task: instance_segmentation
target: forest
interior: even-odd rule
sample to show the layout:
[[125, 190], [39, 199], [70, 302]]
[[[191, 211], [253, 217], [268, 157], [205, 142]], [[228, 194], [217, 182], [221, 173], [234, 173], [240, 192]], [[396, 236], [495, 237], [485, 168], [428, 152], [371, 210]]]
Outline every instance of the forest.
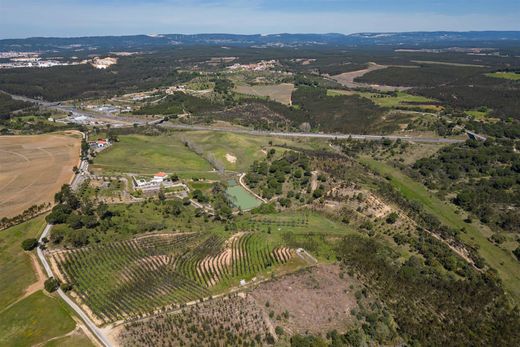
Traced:
[[520, 159], [515, 152], [515, 143], [510, 140], [488, 140], [482, 143], [474, 140], [469, 140], [462, 144], [452, 145], [443, 149], [433, 157], [418, 160], [412, 167], [419, 173], [419, 178], [431, 189], [439, 191], [444, 196], [454, 192], [453, 202], [473, 214], [483, 222], [490, 225], [507, 231], [520, 232], [520, 218], [518, 202], [520, 202]]

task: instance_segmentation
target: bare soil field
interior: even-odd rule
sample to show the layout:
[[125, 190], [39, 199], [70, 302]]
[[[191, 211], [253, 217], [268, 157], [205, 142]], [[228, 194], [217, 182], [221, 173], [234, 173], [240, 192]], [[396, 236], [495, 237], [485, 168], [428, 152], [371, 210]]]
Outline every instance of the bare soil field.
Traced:
[[372, 85], [365, 83], [355, 82], [355, 79], [364, 75], [370, 72], [387, 68], [390, 66], [375, 64], [377, 63], [370, 63], [366, 69], [343, 73], [338, 75], [329, 76], [334, 80], [348, 88], [372, 88], [381, 91], [402, 91], [410, 88], [404, 87], [391, 86], [381, 85]]
[[73, 175], [72, 169], [74, 165], [78, 165], [80, 148], [81, 135], [77, 132], [72, 133], [28, 136], [0, 136], [0, 218], [16, 216], [33, 205], [53, 202], [53, 197], [63, 184], [69, 183]]
[[340, 332], [345, 331], [354, 324], [354, 318], [350, 313], [357, 305], [354, 293], [358, 286], [357, 281], [344, 274], [340, 276], [341, 270], [339, 266], [333, 265], [321, 265], [308, 270], [303, 270], [297, 273], [285, 276], [279, 279], [261, 284], [250, 293], [269, 316], [274, 326], [282, 326], [289, 335], [298, 333], [303, 334], [308, 332], [317, 334], [321, 332], [336, 329]]
[[251, 95], [262, 97], [268, 97], [272, 100], [279, 102], [286, 105], [291, 105], [291, 98], [293, 90], [295, 89], [293, 83], [280, 83], [282, 84], [268, 85], [257, 85], [253, 86], [243, 85], [239, 85], [234, 89], [239, 93]]

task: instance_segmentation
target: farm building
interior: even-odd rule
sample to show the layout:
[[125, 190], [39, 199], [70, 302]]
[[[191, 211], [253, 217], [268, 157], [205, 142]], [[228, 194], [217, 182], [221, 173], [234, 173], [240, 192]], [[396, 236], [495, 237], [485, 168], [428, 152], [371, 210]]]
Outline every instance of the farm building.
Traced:
[[160, 183], [164, 182], [164, 180], [169, 176], [165, 173], [163, 172], [159, 172], [153, 175], [155, 176], [153, 177], [152, 182], [156, 183]]
[[89, 143], [91, 147], [104, 148], [109, 146], [110, 144], [110, 142], [106, 139], [98, 138], [97, 140]]

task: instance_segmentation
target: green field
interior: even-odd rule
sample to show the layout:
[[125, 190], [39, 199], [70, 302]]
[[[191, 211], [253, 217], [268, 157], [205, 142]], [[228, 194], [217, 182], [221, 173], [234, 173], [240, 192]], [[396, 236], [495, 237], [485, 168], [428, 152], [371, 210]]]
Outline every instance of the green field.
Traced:
[[39, 234], [43, 229], [45, 225], [44, 217], [40, 216], [32, 220], [0, 232], [0, 310], [15, 301], [23, 295], [25, 288], [36, 281], [37, 279], [32, 266], [30, 257], [21, 249], [21, 242], [27, 238], [37, 238]]
[[234, 235], [225, 233], [149, 234], [130, 240], [90, 246], [59, 254], [53, 255], [60, 270], [68, 281], [75, 284], [74, 289], [82, 299], [100, 319], [106, 323], [144, 313], [173, 304], [178, 305], [208, 297], [214, 293], [238, 284], [240, 279], [249, 279], [265, 272], [272, 272], [275, 265], [283, 265], [292, 260], [293, 254], [289, 249], [276, 247], [266, 239], [265, 234], [251, 232]]
[[45, 295], [42, 291], [38, 291], [4, 311], [0, 313], [0, 346], [31, 346], [35, 344], [44, 342], [54, 337], [63, 335], [74, 329], [76, 325], [75, 321], [71, 318], [65, 306], [65, 304], [57, 299]]
[[466, 114], [472, 117], [477, 120], [481, 120], [489, 117], [491, 110], [487, 109], [478, 109], [474, 110], [469, 110], [465, 111]]
[[[287, 145], [302, 148], [309, 148], [318, 145], [307, 140], [300, 140], [282, 139], [264, 136], [254, 136], [245, 134], [205, 131], [192, 131], [183, 133], [183, 136], [201, 147], [205, 154], [213, 154], [217, 160], [225, 166], [226, 170], [237, 171], [243, 172], [247, 170], [255, 160], [261, 160], [265, 159], [266, 155], [261, 149], [275, 148], [280, 153], [286, 149], [278, 148], [281, 145]], [[226, 158], [227, 153], [232, 156]], [[232, 157], [237, 158], [233, 164], [234, 159]], [[268, 144], [272, 140], [272, 145]]]
[[384, 94], [372, 93], [360, 93], [361, 96], [367, 98], [371, 100], [376, 104], [381, 107], [392, 108], [420, 108], [426, 111], [437, 111], [441, 109], [441, 107], [436, 105], [430, 105], [428, 104], [436, 101], [422, 96], [413, 95], [403, 92], [397, 92], [397, 96], [389, 96]]
[[54, 339], [44, 345], [44, 347], [71, 347], [69, 346], [78, 347], [93, 347], [95, 346], [85, 334], [81, 331], [64, 337]]
[[460, 234], [462, 240], [469, 245], [477, 245], [479, 253], [492, 268], [496, 269], [505, 286], [505, 289], [520, 303], [520, 263], [514, 259], [510, 253], [488, 241], [486, 237], [478, 226], [474, 224], [468, 224], [463, 221], [464, 217], [456, 213], [457, 209], [454, 205], [440, 200], [426, 189], [421, 183], [415, 181], [401, 172], [401, 171], [387, 164], [364, 156], [361, 161], [367, 165], [373, 170], [386, 177], [389, 177], [392, 185], [400, 191], [408, 199], [420, 202], [428, 213], [435, 215], [444, 224], [458, 230], [464, 228], [466, 232]]
[[100, 153], [94, 160], [94, 168], [99, 168], [109, 172], [116, 172], [150, 174], [160, 171], [182, 174], [190, 176], [194, 175], [202, 178], [208, 171], [213, 170], [211, 166], [206, 160], [189, 149], [182, 143], [180, 135], [170, 136], [154, 136], [132, 135], [120, 136], [120, 142], [116, 143], [108, 149]]
[[253, 195], [246, 190], [240, 185], [233, 185], [235, 186], [230, 186], [226, 189], [226, 193], [229, 198], [231, 202], [235, 207], [239, 208], [243, 211], [249, 210], [259, 206], [263, 203]]
[[519, 73], [509, 72], [495, 72], [493, 73], [489, 73], [485, 74], [486, 76], [494, 78], [499, 78], [517, 81], [520, 80], [520, 75]]

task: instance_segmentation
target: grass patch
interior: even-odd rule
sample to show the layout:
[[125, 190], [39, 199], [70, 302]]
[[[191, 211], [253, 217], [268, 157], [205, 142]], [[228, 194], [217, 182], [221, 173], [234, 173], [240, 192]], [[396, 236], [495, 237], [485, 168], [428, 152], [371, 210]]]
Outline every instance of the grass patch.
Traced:
[[125, 136], [120, 136], [120, 142], [115, 144], [108, 149], [100, 153], [94, 160], [94, 167], [102, 169], [105, 171], [114, 172], [144, 173], [151, 174], [158, 171], [163, 171], [169, 173], [181, 173], [191, 175], [199, 175], [199, 177], [212, 169], [209, 163], [204, 159], [186, 147], [182, 142], [179, 135], [173, 136], [156, 136], [129, 135]]
[[69, 314], [63, 303], [54, 298], [45, 295], [42, 291], [39, 291], [19, 302], [0, 314], [0, 346], [31, 346], [35, 344], [44, 342], [54, 337], [63, 335], [75, 328], [76, 324]]
[[44, 347], [68, 347], [72, 346], [77, 347], [93, 347], [95, 346], [89, 338], [82, 332], [75, 333], [69, 336], [67, 336], [53, 340], [45, 344]]
[[[265, 159], [266, 155], [261, 149], [275, 147], [278, 152], [281, 151], [275, 146], [285, 144], [291, 146], [303, 148], [310, 148], [318, 144], [302, 141], [287, 139], [277, 139], [272, 137], [262, 136], [253, 136], [245, 134], [205, 131], [192, 131], [183, 133], [183, 136], [199, 146], [207, 154], [213, 155], [227, 170], [238, 171], [247, 171], [255, 160], [261, 160]], [[270, 146], [269, 142], [273, 143]]]
[[389, 177], [391, 184], [401, 192], [408, 199], [417, 201], [421, 203], [427, 212], [437, 216], [442, 223], [458, 230], [465, 228], [466, 232], [460, 234], [461, 238], [466, 244], [477, 245], [479, 254], [484, 258], [489, 265], [497, 271], [505, 286], [505, 288], [519, 303], [520, 299], [520, 264], [505, 250], [489, 242], [482, 232], [480, 228], [472, 224], [468, 224], [463, 221], [464, 217], [456, 213], [457, 209], [454, 205], [442, 201], [429, 192], [421, 183], [415, 181], [401, 172], [401, 171], [387, 164], [367, 157], [362, 157], [361, 162], [367, 165], [373, 170], [386, 177]]
[[399, 109], [408, 108], [419, 108], [428, 111], [439, 111], [442, 107], [435, 105], [430, 104], [436, 102], [436, 100], [428, 98], [421, 96], [413, 95], [403, 92], [398, 92], [394, 95], [388, 94], [363, 92], [358, 94], [365, 98], [369, 99], [377, 105], [381, 107], [390, 108], [401, 108]]
[[21, 249], [21, 243], [24, 239], [37, 237], [43, 229], [45, 225], [44, 216], [40, 216], [27, 222], [23, 223], [0, 232], [0, 272], [2, 276], [0, 283], [0, 309], [7, 306], [15, 301], [24, 294], [25, 288], [36, 281], [36, 276], [33, 270], [30, 257]]
[[492, 73], [486, 73], [485, 76], [494, 78], [498, 78], [511, 80], [518, 81], [520, 80], [520, 73], [508, 72], [496, 72]]

